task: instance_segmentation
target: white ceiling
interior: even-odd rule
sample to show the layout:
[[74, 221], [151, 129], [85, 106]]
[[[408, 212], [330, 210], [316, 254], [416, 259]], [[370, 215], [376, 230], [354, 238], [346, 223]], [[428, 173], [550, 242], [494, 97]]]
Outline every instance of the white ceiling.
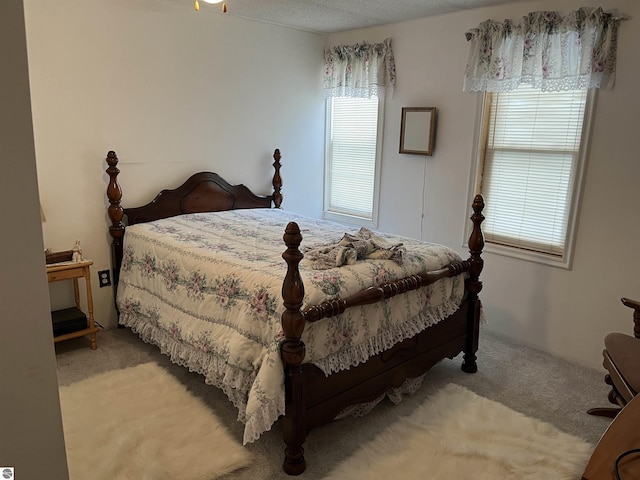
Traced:
[[[524, 0], [226, 0], [228, 14], [249, 19], [291, 27], [302, 30], [325, 34], [409, 20], [434, 15], [494, 5], [519, 2]], [[200, 0], [201, 11], [205, 9], [219, 10], [221, 4], [211, 5]], [[174, 2], [183, 0], [171, 0]], [[189, 4], [189, 0], [183, 1]]]

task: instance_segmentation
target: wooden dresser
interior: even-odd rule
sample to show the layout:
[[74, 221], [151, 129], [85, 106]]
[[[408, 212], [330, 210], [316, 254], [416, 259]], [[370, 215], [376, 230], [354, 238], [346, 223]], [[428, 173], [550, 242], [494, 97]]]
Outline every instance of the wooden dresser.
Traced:
[[[640, 449], [640, 396], [636, 396], [619, 412], [603, 435], [597, 445], [582, 476], [582, 480], [615, 480], [614, 465], [617, 457], [624, 452], [634, 449]], [[640, 479], [640, 453], [634, 453], [621, 460], [619, 464], [619, 472], [621, 480], [635, 480]]]

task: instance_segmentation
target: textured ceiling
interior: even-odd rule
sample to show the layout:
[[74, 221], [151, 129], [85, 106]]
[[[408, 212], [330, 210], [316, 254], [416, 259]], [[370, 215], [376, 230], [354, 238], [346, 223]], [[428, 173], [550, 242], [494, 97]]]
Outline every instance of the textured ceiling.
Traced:
[[[526, 0], [227, 0], [227, 14], [263, 22], [271, 23], [324, 34], [404, 21], [434, 15], [487, 6], [517, 2]], [[201, 9], [220, 9], [220, 5], [209, 5], [200, 0]]]

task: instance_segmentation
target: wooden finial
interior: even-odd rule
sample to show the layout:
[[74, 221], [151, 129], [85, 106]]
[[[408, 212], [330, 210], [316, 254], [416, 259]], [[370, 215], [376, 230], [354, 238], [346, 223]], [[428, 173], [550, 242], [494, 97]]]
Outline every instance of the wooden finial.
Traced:
[[273, 196], [274, 205], [276, 208], [280, 208], [283, 200], [283, 195], [281, 194], [282, 180], [280, 173], [281, 163], [280, 164], [281, 155], [279, 149], [275, 149], [273, 156], [274, 161], [273, 166], [275, 170], [272, 182], [273, 187], [274, 191]]
[[110, 179], [108, 184], [107, 195], [110, 205], [108, 208], [108, 214], [112, 224], [110, 231], [114, 238], [121, 238], [124, 231], [124, 226], [121, 221], [123, 217], [123, 209], [121, 205], [122, 191], [118, 183], [117, 178], [120, 171], [117, 167], [118, 159], [116, 152], [112, 151], [109, 151], [106, 158], [108, 165], [106, 172], [109, 176]]
[[281, 345], [281, 357], [285, 365], [285, 389], [287, 393], [285, 397], [285, 416], [282, 423], [283, 436], [286, 446], [283, 470], [290, 475], [299, 475], [305, 470], [306, 464], [303, 445], [306, 433], [305, 410], [304, 404], [306, 398], [301, 365], [306, 353], [306, 348], [301, 338], [305, 325], [305, 319], [301, 309], [304, 296], [304, 287], [298, 266], [303, 257], [299, 249], [302, 238], [299, 227], [295, 222], [291, 222], [287, 225], [283, 239], [287, 247], [282, 256], [287, 264], [287, 270], [282, 289], [282, 293], [285, 309], [281, 320], [285, 338]]
[[109, 227], [109, 232], [112, 238], [112, 245], [114, 257], [114, 285], [117, 287], [119, 276], [119, 272], [123, 256], [123, 239], [125, 227], [122, 221], [124, 215], [124, 211], [121, 204], [122, 192], [121, 188], [118, 183], [117, 178], [120, 171], [117, 167], [118, 161], [118, 157], [114, 151], [109, 151], [106, 158], [108, 165], [107, 172], [109, 176], [109, 181], [107, 189], [107, 196], [110, 204], [108, 208], [108, 215], [112, 223]]

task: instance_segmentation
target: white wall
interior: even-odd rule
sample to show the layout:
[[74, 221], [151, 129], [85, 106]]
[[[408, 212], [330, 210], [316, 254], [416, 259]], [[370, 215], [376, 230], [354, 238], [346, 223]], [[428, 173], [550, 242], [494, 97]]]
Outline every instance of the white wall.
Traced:
[[[568, 271], [486, 253], [483, 298], [490, 329], [580, 363], [599, 367], [603, 336], [610, 331], [631, 331], [630, 312], [619, 304], [620, 296], [640, 297], [640, 287], [632, 256], [640, 226], [635, 220], [635, 193], [640, 166], [633, 138], [640, 97], [634, 89], [640, 66], [635, 50], [640, 34], [637, 24], [640, 6], [631, 0], [521, 2], [343, 33], [324, 37], [295, 30], [243, 20], [205, 6], [198, 12], [167, 0], [83, 0], [26, 0], [25, 10], [40, 196], [48, 217], [44, 229], [45, 245], [57, 250], [68, 248], [79, 238], [87, 256], [95, 260], [94, 271], [110, 268], [105, 189], [104, 156], [112, 148], [120, 155], [125, 206], [149, 201], [159, 186], [174, 187], [187, 175], [202, 169], [216, 171], [231, 182], [243, 182], [260, 193], [270, 193], [270, 156], [274, 147], [282, 149], [285, 207], [317, 217], [321, 214], [324, 107], [321, 91], [322, 45], [392, 38], [398, 76], [395, 96], [386, 102], [379, 229], [462, 248], [470, 200], [468, 192], [476, 127], [477, 95], [462, 92], [462, 79], [468, 51], [464, 32], [487, 19], [518, 18], [530, 11], [561, 8], [562, 13], [586, 5], [616, 8], [632, 17], [620, 27], [617, 83], [614, 90], [599, 92], [573, 268]], [[436, 106], [439, 110], [435, 154], [431, 158], [398, 154], [401, 107], [405, 106]], [[97, 321], [111, 327], [115, 320], [112, 288], [94, 288]], [[53, 293], [53, 303], [69, 301], [69, 291]]]
[[22, 0], [5, 0], [0, 3], [0, 66], [2, 73], [0, 84], [0, 161], [2, 168], [0, 179], [0, 202], [3, 206], [0, 257], [0, 467], [15, 467], [15, 477], [26, 480], [50, 479], [61, 480], [68, 478], [65, 457], [48, 298], [38, 197], [38, 190], [29, 91], [23, 8]]
[[[203, 4], [197, 13], [191, 3], [156, 0], [25, 0], [25, 9], [39, 185], [47, 220], [44, 226], [45, 245], [55, 250], [67, 250], [79, 239], [86, 257], [93, 259], [93, 283], [97, 286], [97, 271], [110, 268], [105, 162], [107, 150], [115, 150], [119, 156], [124, 207], [147, 203], [160, 188], [175, 188], [193, 173], [202, 170], [215, 171], [231, 183], [244, 183], [257, 193], [271, 194], [272, 156], [274, 148], [282, 150], [284, 207], [314, 216], [321, 215], [324, 108], [321, 87], [324, 36], [249, 21], [219, 12], [219, 7]], [[93, 288], [96, 320], [106, 327], [115, 325], [112, 288]], [[67, 306], [74, 300], [68, 286], [61, 282], [51, 286], [53, 308]]]
[[[350, 44], [365, 40], [375, 42], [391, 37], [396, 61], [397, 81], [395, 96], [386, 103], [382, 175], [380, 229], [459, 247], [462, 254], [463, 229], [468, 213], [468, 192], [476, 127], [477, 95], [462, 92], [462, 82], [468, 51], [464, 33], [486, 19], [518, 19], [530, 11], [555, 10], [565, 13], [582, 6], [601, 6], [605, 9], [615, 9], [630, 16], [620, 27], [616, 84], [613, 90], [599, 92], [573, 268], [566, 270], [485, 253], [484, 289], [482, 295], [489, 329], [572, 360], [599, 368], [604, 335], [611, 331], [632, 332], [631, 312], [618, 302], [622, 296], [640, 299], [640, 284], [636, 254], [640, 228], [637, 211], [640, 170], [637, 142], [637, 117], [640, 105], [637, 81], [640, 75], [640, 60], [636, 51], [640, 41], [640, 5], [635, 0], [567, 1], [548, 1], [519, 3], [450, 14], [328, 36], [327, 44]], [[398, 154], [401, 110], [403, 106], [435, 106], [439, 110], [435, 154], [431, 157]]]

